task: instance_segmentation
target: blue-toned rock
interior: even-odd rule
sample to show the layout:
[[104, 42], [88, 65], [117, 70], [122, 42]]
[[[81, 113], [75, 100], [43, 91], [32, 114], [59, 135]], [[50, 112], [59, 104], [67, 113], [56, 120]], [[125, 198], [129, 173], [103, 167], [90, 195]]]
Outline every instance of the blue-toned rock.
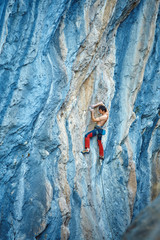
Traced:
[[[160, 40], [159, 36], [160, 10], [160, 1], [150, 0], [129, 0], [125, 1], [91, 0], [86, 1], [66, 0], [43, 1], [39, 0], [26, 1], [2, 0], [0, 4], [0, 174], [0, 240], [45, 240], [69, 239], [74, 240], [93, 239], [120, 240], [131, 222], [160, 192], [160, 96]], [[109, 111], [109, 119], [104, 128], [106, 132], [102, 139], [104, 148], [105, 158], [103, 162], [99, 162], [97, 139], [93, 138], [91, 142], [90, 154], [83, 156], [80, 151], [84, 148], [84, 137], [87, 131], [93, 130], [94, 125], [87, 107], [101, 101], [105, 104]], [[96, 117], [99, 111], [95, 111]]]

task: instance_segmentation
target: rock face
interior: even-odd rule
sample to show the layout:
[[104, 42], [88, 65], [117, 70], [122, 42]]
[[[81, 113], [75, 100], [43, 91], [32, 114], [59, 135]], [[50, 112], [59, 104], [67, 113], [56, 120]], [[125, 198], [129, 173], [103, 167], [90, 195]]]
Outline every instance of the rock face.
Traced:
[[[119, 240], [132, 220], [150, 201], [158, 196], [160, 192], [160, 58], [160, 17], [159, 0], [69, 0], [34, 0], [30, 1], [16, 0], [1, 0], [0, 5], [0, 162], [0, 240], [26, 240], [89, 239], [110, 239]], [[105, 127], [107, 134], [102, 138], [105, 151], [105, 158], [101, 167], [98, 157], [97, 139], [92, 139], [90, 155], [84, 156], [79, 152], [83, 149], [85, 133], [93, 128], [88, 106], [102, 100], [109, 110], [109, 119]]]
[[158, 197], [158, 198], [143, 210], [134, 221], [127, 230], [123, 237], [124, 240], [135, 240], [133, 239], [141, 240], [146, 239], [144, 240], [158, 239], [156, 240], [160, 239], [160, 227], [159, 229], [160, 223], [160, 197]]

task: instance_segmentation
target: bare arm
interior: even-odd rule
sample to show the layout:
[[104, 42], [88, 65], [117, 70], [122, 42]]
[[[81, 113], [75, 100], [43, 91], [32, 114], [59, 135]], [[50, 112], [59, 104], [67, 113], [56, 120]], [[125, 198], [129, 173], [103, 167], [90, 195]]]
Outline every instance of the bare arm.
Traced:
[[91, 113], [91, 118], [93, 122], [96, 122], [96, 118], [94, 116], [94, 110], [92, 110]]
[[102, 103], [104, 102], [100, 102], [94, 105], [91, 105], [91, 108], [95, 108], [100, 106], [101, 105], [106, 106]]
[[103, 118], [105, 117], [101, 116], [96, 118], [94, 116], [94, 110], [92, 108], [91, 114], [91, 118], [93, 122], [99, 122], [105, 119]]

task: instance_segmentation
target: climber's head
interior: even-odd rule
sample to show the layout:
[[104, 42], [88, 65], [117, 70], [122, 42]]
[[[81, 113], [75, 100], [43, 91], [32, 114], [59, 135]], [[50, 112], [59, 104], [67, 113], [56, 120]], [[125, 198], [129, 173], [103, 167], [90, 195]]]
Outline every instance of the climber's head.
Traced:
[[102, 114], [106, 112], [107, 110], [105, 106], [104, 105], [100, 105], [99, 108], [99, 112]]

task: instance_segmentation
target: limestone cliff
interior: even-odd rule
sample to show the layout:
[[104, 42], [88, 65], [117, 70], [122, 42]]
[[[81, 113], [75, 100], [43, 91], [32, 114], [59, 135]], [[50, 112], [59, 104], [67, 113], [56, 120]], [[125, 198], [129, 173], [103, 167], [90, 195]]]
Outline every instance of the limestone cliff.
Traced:
[[160, 227], [159, 229], [160, 223], [160, 197], [158, 197], [150, 204], [143, 210], [141, 212], [136, 218], [133, 222], [129, 227], [125, 233], [123, 237], [124, 240], [136, 240], [134, 239], [140, 240], [144, 240], [142, 239], [149, 240], [155, 240], [160, 238]]
[[[68, 239], [72, 240], [109, 239], [119, 240], [133, 219], [150, 201], [158, 196], [160, 192], [160, 53], [160, 0], [28, 0], [0, 0], [0, 159], [0, 240], [20, 240], [45, 239], [49, 240]], [[88, 106], [102, 100], [109, 110], [109, 119], [105, 127], [107, 134], [102, 138], [105, 151], [105, 158], [101, 166], [98, 157], [97, 139], [92, 139], [90, 155], [84, 156], [80, 153], [84, 146], [84, 134], [93, 127]]]

